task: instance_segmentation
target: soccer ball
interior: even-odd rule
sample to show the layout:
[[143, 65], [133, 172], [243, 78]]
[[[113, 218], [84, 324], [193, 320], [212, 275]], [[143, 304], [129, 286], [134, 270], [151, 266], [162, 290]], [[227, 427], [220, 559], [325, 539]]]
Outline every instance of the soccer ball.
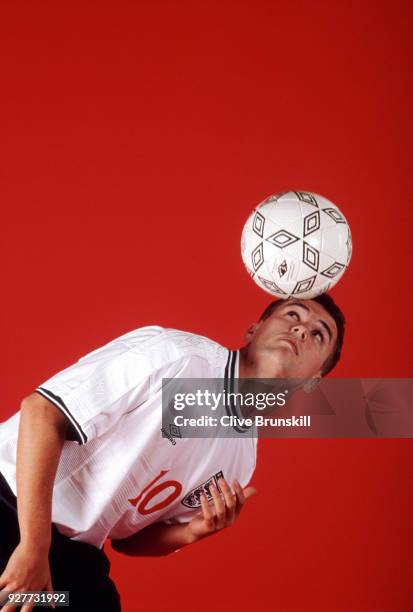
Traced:
[[285, 299], [295, 296], [301, 299], [311, 299], [325, 292], [338, 282], [348, 266], [352, 252], [352, 246], [350, 228], [344, 216], [337, 206], [324, 197], [314, 193], [299, 191], [291, 191], [270, 196], [258, 205], [246, 222], [242, 234], [241, 245], [242, 258], [248, 272], [260, 288], [274, 296]]

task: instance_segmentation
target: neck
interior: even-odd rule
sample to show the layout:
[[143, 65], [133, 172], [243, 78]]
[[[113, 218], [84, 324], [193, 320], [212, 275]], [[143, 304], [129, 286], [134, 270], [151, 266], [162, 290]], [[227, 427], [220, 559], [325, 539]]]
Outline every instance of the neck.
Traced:
[[[254, 361], [248, 351], [248, 345], [239, 349], [239, 385], [238, 390], [242, 393], [273, 393], [271, 394], [284, 393], [287, 389], [289, 399], [298, 390], [303, 387], [304, 380], [290, 378], [283, 372], [273, 372], [269, 375], [268, 370], [262, 370]], [[254, 406], [249, 407], [243, 406], [242, 411], [244, 417], [250, 417], [255, 414], [270, 414], [275, 410], [274, 406], [266, 409], [265, 413], [257, 412]], [[263, 379], [261, 383], [256, 379]]]
[[239, 378], [251, 378], [255, 377], [254, 372], [253, 364], [249, 362], [248, 353], [248, 348], [249, 347], [245, 346], [239, 349]]
[[252, 378], [281, 379], [286, 378], [286, 374], [283, 368], [278, 365], [270, 364], [261, 360], [257, 361], [249, 354], [248, 346], [245, 346], [239, 349], [239, 378]]

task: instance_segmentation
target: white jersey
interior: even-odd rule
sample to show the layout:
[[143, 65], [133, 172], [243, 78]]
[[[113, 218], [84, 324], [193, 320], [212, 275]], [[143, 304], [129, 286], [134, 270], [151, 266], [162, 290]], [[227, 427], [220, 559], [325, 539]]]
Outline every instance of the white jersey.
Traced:
[[[155, 522], [188, 522], [200, 509], [200, 491], [210, 497], [208, 486], [222, 475], [230, 482], [236, 478], [244, 488], [251, 478], [256, 462], [256, 437], [246, 437], [199, 439], [163, 437], [161, 431], [162, 409], [162, 379], [178, 377], [189, 378], [233, 378], [238, 376], [238, 354], [204, 337], [175, 330], [152, 326], [132, 331], [81, 358], [78, 362], [45, 381], [36, 390], [58, 408], [69, 419], [69, 439], [65, 441], [54, 484], [52, 510], [52, 520], [60, 531], [71, 538], [102, 547], [107, 538], [124, 538]], [[19, 413], [0, 425], [0, 471], [16, 494], [16, 454]]]

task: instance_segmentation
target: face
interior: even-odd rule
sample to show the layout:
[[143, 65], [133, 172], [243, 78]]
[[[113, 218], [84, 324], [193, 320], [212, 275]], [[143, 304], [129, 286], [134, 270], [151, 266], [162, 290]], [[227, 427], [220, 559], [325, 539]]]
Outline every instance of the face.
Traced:
[[254, 377], [273, 378], [300, 378], [305, 379], [320, 378], [323, 364], [333, 351], [337, 337], [337, 328], [334, 320], [320, 304], [311, 300], [288, 300], [283, 304], [279, 305], [268, 318], [253, 325], [249, 330], [246, 337], [248, 344], [245, 350], [245, 361], [250, 372], [254, 372]]

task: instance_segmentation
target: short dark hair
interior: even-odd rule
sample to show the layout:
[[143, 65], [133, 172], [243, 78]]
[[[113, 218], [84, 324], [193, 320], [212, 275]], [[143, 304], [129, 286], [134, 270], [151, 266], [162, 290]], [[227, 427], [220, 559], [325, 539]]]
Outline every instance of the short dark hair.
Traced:
[[[335, 344], [331, 353], [322, 366], [322, 376], [326, 376], [335, 366], [338, 362], [341, 355], [344, 337], [345, 327], [345, 318], [343, 313], [330, 295], [325, 293], [311, 299], [320, 304], [330, 315], [335, 321], [337, 329], [337, 338]], [[269, 317], [275, 309], [287, 303], [290, 300], [277, 299], [268, 305], [261, 315], [260, 320], [263, 320]]]

